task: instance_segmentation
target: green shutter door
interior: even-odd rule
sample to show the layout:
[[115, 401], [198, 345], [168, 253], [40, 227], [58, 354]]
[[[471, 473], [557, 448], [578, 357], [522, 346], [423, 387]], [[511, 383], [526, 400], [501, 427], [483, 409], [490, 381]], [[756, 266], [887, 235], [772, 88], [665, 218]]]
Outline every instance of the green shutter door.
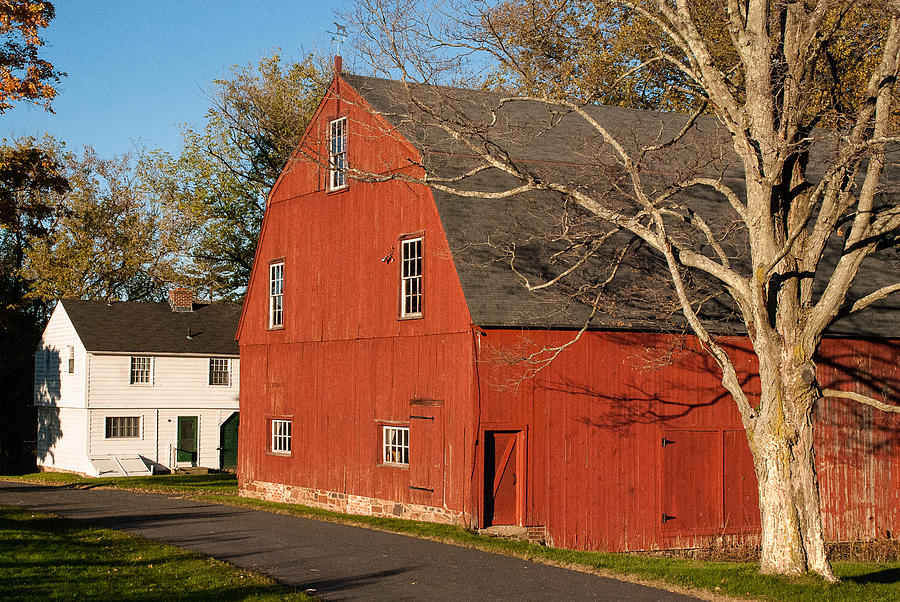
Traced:
[[195, 466], [197, 461], [198, 437], [198, 416], [179, 416], [177, 420], [178, 441], [177, 446], [176, 461], [180, 463], [189, 463]]
[[238, 436], [239, 422], [239, 413], [235, 412], [220, 426], [220, 465], [222, 469], [231, 470], [235, 470], [237, 465]]

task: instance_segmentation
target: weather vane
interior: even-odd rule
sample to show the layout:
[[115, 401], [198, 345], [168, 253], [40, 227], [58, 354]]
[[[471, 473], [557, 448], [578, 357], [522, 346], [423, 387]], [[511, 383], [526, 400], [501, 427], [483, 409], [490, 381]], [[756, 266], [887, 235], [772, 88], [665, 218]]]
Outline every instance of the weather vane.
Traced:
[[348, 37], [346, 26], [334, 21], [335, 31], [327, 31], [331, 36], [332, 45], [335, 55], [340, 55], [341, 45]]

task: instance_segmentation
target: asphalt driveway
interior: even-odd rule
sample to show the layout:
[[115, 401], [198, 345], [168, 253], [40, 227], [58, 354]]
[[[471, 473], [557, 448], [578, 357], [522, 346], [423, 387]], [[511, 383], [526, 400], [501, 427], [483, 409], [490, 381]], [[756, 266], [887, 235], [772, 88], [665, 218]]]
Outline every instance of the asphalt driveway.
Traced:
[[678, 601], [692, 598], [652, 588], [456, 546], [355, 527], [247, 509], [187, 500], [160, 494], [146, 494], [112, 490], [93, 490], [40, 486], [0, 481], [0, 504], [25, 507], [124, 531], [208, 555], [235, 565], [269, 575], [282, 582], [328, 600], [593, 600]]

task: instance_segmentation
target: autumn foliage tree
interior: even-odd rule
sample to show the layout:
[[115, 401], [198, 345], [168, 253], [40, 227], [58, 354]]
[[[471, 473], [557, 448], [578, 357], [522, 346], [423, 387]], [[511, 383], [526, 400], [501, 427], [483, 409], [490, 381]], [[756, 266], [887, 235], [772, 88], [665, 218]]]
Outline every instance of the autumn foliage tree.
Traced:
[[[900, 233], [900, 203], [896, 191], [897, 131], [897, 78], [900, 67], [900, 3], [886, 0], [707, 1], [667, 0], [512, 0], [451, 4], [409, 0], [359, 0], [349, 18], [357, 25], [359, 49], [375, 70], [407, 81], [429, 84], [464, 82], [498, 90], [495, 104], [478, 113], [458, 104], [464, 96], [436, 86], [429, 89], [442, 100], [418, 104], [417, 118], [444, 132], [473, 159], [471, 175], [496, 173], [512, 182], [505, 192], [481, 191], [467, 177], [428, 172], [423, 183], [464, 197], [519, 198], [530, 193], [552, 193], [636, 240], [659, 260], [685, 322], [721, 370], [721, 381], [740, 413], [758, 478], [762, 530], [761, 568], [766, 573], [796, 574], [812, 571], [831, 581], [836, 580], [826, 555], [814, 451], [814, 408], [825, 395], [900, 413], [895, 399], [853, 391], [823, 389], [816, 380], [817, 351], [828, 328], [842, 317], [862, 310], [900, 291], [897, 269], [881, 272], [888, 281], [871, 290], [851, 292], [862, 269], [896, 247]], [[579, 183], [562, 179], [545, 166], [517, 157], [517, 140], [501, 128], [503, 109], [515, 103], [539, 103], [546, 108], [546, 135], [563, 119], [580, 119], [591, 135], [571, 143], [584, 179]], [[704, 319], [704, 303], [713, 298], [728, 299], [758, 359], [761, 396], [744, 388], [730, 351], [716, 336], [717, 326]], [[664, 138], [647, 130], [622, 137], [620, 124], [604, 123], [591, 108], [597, 102], [681, 112], [683, 127]], [[713, 138], [698, 129], [703, 114], [710, 114], [727, 134]], [[704, 213], [691, 204], [691, 195], [716, 196], [715, 213]], [[684, 157], [697, 157], [694, 173], [660, 172], [658, 165], [685, 165]], [[357, 179], [379, 179], [358, 170]], [[716, 161], [729, 165], [716, 173]]]
[[47, 27], [56, 13], [52, 3], [44, 1], [22, 0], [1, 0], [0, 5], [0, 34], [4, 40], [0, 50], [0, 113], [12, 107], [16, 101], [22, 100], [42, 105], [45, 109], [50, 110], [52, 101], [56, 95], [56, 86], [64, 74], [54, 69], [53, 65], [39, 56], [39, 50], [44, 43], [39, 30]]

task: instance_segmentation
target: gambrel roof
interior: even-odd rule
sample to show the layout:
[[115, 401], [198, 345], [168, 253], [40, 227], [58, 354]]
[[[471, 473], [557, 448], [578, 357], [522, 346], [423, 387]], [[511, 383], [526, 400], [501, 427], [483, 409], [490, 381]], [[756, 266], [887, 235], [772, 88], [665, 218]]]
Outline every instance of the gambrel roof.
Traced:
[[234, 338], [240, 313], [240, 306], [226, 303], [195, 303], [192, 311], [172, 311], [168, 303], [66, 300], [59, 301], [88, 352], [116, 352], [138, 354], [186, 354], [239, 356], [238, 346]]
[[[432, 186], [432, 192], [445, 230], [472, 319], [479, 326], [581, 328], [590, 314], [589, 306], [577, 298], [594, 296], [589, 281], [602, 281], [612, 274], [610, 266], [618, 266], [591, 324], [595, 328], [668, 330], [683, 328], [684, 320], [674, 302], [668, 302], [657, 293], [669, 287], [662, 258], [635, 243], [625, 232], [613, 233], [580, 269], [588, 274], [566, 276], [558, 286], [529, 291], [525, 282], [537, 285], [563, 272], [575, 259], [562, 260], [565, 251], [592, 244], [611, 227], [555, 192], [529, 191], [511, 197], [461, 196]], [[584, 119], [563, 108], [554, 108], [539, 102], [501, 102], [501, 96], [493, 92], [425, 86], [378, 78], [344, 74], [342, 79], [417, 148], [427, 173], [459, 178], [478, 165], [478, 152], [433, 123], [435, 114], [469, 133], [476, 144], [490, 145], [492, 139], [502, 139], [518, 167], [541, 181], [560, 181], [595, 194], [615, 195], [623, 203], [630, 203], [624, 178], [610, 149]], [[650, 153], [643, 169], [647, 185], [661, 189], [688, 175], [701, 174], [724, 181], [742, 195], [744, 174], [731, 149], [729, 133], [712, 117], [701, 117], [673, 152]], [[583, 108], [631, 151], [670, 139], [683, 128], [689, 116], [605, 106]], [[737, 270], [749, 274], [749, 259], [742, 256], [746, 231], [722, 196], [707, 188], [693, 188], [679, 199], [710, 221]], [[843, 335], [900, 337], [900, 295], [894, 295], [835, 323], [828, 332]], [[900, 278], [900, 255], [894, 250], [868, 258], [859, 271], [849, 302]], [[721, 322], [723, 331], [738, 332], [744, 328], [726, 294], [711, 294], [717, 283], [696, 281], [698, 291], [706, 296], [701, 314]], [[463, 190], [497, 194], [515, 187], [512, 177], [495, 168], [465, 176], [451, 185]], [[827, 165], [833, 147], [825, 140], [815, 146], [809, 172], [812, 178]], [[829, 275], [841, 244], [837, 234], [819, 269]], [[634, 247], [625, 260], [618, 262], [618, 251], [629, 244]], [[826, 279], [819, 273], [820, 288]], [[707, 243], [697, 240], [699, 250]]]

